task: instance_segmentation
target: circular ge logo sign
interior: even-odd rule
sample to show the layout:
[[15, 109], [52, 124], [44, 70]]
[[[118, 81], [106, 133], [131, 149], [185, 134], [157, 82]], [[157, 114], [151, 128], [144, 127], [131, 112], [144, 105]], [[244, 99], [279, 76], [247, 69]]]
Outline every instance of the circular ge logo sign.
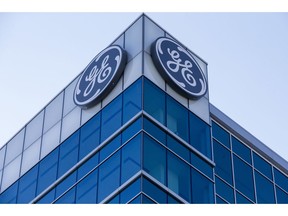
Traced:
[[190, 53], [187, 52], [183, 47], [173, 40], [165, 37], [159, 37], [153, 44], [151, 48], [151, 52], [153, 61], [156, 67], [162, 76], [171, 86], [174, 90], [183, 95], [187, 97], [192, 99], [196, 99], [202, 96], [206, 93], [207, 89], [207, 85], [206, 80], [202, 71]]
[[126, 55], [126, 51], [117, 45], [113, 45], [105, 49], [94, 58], [85, 69], [76, 85], [74, 92], [74, 100], [75, 104], [84, 108], [88, 108], [96, 104], [102, 100], [114, 87], [118, 81], [124, 69], [127, 59]]

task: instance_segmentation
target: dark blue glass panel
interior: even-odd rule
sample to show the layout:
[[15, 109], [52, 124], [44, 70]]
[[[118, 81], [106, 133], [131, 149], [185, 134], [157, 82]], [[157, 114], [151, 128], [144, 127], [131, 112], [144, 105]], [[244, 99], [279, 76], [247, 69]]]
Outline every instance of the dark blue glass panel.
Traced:
[[234, 166], [235, 186], [236, 188], [249, 198], [254, 201], [255, 201], [254, 192], [253, 175], [252, 172], [252, 168], [247, 164], [237, 157], [238, 156], [233, 155]]
[[129, 204], [141, 204], [141, 194], [139, 195], [130, 202]]
[[253, 157], [254, 167], [263, 174], [271, 180], [272, 180], [272, 166], [258, 155], [257, 154], [253, 152]]
[[238, 192], [236, 192], [236, 203], [239, 204], [251, 204], [252, 202], [244, 196]]
[[222, 197], [223, 198], [230, 203], [234, 203], [234, 192], [232, 188], [220, 179], [217, 177], [215, 177], [216, 193]]
[[155, 138], [159, 141], [164, 144], [166, 143], [166, 133], [162, 130], [149, 120], [146, 118], [144, 118], [144, 130], [146, 131]]
[[37, 186], [37, 194], [39, 194], [49, 186], [53, 183], [54, 183], [57, 178], [57, 172], [58, 158], [59, 148], [57, 148], [54, 150], [41, 161], [39, 165], [38, 185]]
[[119, 194], [116, 196], [108, 202], [106, 203], [111, 204], [119, 204], [120, 202], [120, 198]]
[[251, 164], [251, 150], [237, 139], [236, 138], [232, 136], [232, 146], [233, 152], [234, 152], [244, 160], [250, 164]]
[[91, 119], [84, 125], [81, 127], [81, 131], [79, 155], [79, 160], [81, 160], [83, 158], [94, 149], [99, 145], [100, 141], [100, 113], [99, 113], [96, 115]]
[[99, 161], [99, 155], [97, 152], [96, 154], [91, 157], [91, 158], [78, 168], [78, 175], [77, 180], [79, 180], [90, 171], [95, 167], [98, 165]]
[[218, 124], [213, 121], [212, 122], [212, 136], [215, 138], [227, 147], [230, 148], [230, 142], [229, 133], [227, 132], [223, 129]]
[[55, 188], [53, 189], [46, 194], [45, 195], [45, 196], [41, 198], [41, 199], [37, 201], [37, 204], [51, 204], [55, 199]]
[[287, 177], [278, 170], [275, 167], [274, 170], [275, 183], [287, 192], [288, 192], [288, 177]]
[[36, 194], [37, 179], [38, 171], [38, 165], [29, 170], [25, 175], [20, 178], [19, 185], [19, 190], [18, 194], [17, 203], [28, 203], [34, 199]]
[[119, 135], [107, 144], [101, 149], [99, 154], [100, 156], [100, 162], [102, 161], [115, 151], [115, 150], [121, 146], [121, 134]]
[[141, 146], [142, 134], [139, 134], [130, 141], [121, 149], [122, 153], [121, 162], [121, 185], [125, 182], [135, 174], [141, 169], [140, 165], [141, 151]]
[[165, 93], [159, 88], [150, 81], [146, 79], [144, 79], [144, 110], [154, 118], [158, 121], [164, 125], [165, 125], [165, 115], [166, 117], [165, 110]]
[[60, 146], [58, 172], [58, 178], [60, 177], [75, 165], [78, 161], [79, 140], [79, 132], [76, 132], [63, 143]]
[[205, 177], [197, 171], [195, 169], [191, 168], [192, 173], [192, 203], [206, 204], [213, 203], [214, 203], [214, 193], [213, 186], [214, 184], [209, 179]]
[[212, 179], [213, 179], [213, 170], [212, 166], [207, 163], [207, 162], [202, 159], [197, 155], [193, 152], [191, 152], [191, 164], [201, 171], [202, 172]]
[[216, 166], [215, 165], [215, 170], [216, 174], [220, 176], [223, 179], [232, 185], [233, 185], [232, 176], [232, 168], [231, 155], [230, 151], [220, 144], [215, 140], [213, 140], [214, 149], [213, 147], [214, 153], [214, 158]]
[[149, 198], [144, 194], [141, 194], [142, 202], [142, 204], [155, 204], [155, 202]]
[[141, 182], [140, 178], [139, 178], [130, 185], [120, 193], [120, 203], [127, 203], [141, 191]]
[[195, 115], [194, 114], [190, 112], [189, 114], [190, 128], [190, 132], [189, 130], [190, 136], [190, 144], [199, 151], [206, 156], [211, 159], [211, 135], [210, 126], [203, 121]]
[[226, 204], [228, 203], [224, 201], [221, 197], [217, 196], [216, 197], [216, 204]]
[[119, 151], [116, 153], [110, 158], [102, 164], [99, 168], [98, 197], [98, 202], [100, 202], [120, 186], [120, 153]]
[[119, 96], [106, 106], [102, 111], [101, 131], [101, 142], [108, 138], [111, 135], [117, 130], [121, 127], [122, 123], [122, 95], [119, 95]]
[[13, 204], [17, 203], [17, 194], [19, 181], [17, 181], [13, 184], [0, 195], [0, 203], [7, 204]]
[[139, 131], [142, 129], [142, 118], [139, 118], [134, 122], [127, 128], [122, 132], [122, 144], [123, 144], [132, 137]]
[[284, 204], [288, 204], [288, 193], [286, 193], [282, 190], [276, 186], [277, 202], [278, 203]]
[[78, 171], [75, 171], [67, 177], [60, 183], [56, 186], [56, 198], [60, 196], [61, 195], [76, 182], [77, 172]]
[[[157, 186], [149, 180], [145, 178], [143, 178], [142, 187], [142, 191], [158, 203], [162, 203], [163, 204], [167, 203], [167, 194], [163, 191]], [[141, 201], [144, 203], [144, 200]]]
[[151, 138], [148, 135], [144, 134], [144, 148], [143, 159], [144, 163], [143, 165], [144, 170], [160, 182], [165, 185], [166, 185], [166, 149], [159, 144]]
[[271, 182], [256, 171], [255, 172], [255, 177], [256, 189], [257, 199], [257, 203], [267, 203], [272, 204], [270, 203], [275, 203], [274, 187], [272, 183], [273, 182]]
[[191, 202], [191, 181], [190, 170], [190, 166], [178, 158], [173, 154], [169, 152], [168, 151], [167, 160], [167, 167], [168, 171], [167, 172], [167, 184], [169, 189], [170, 189], [187, 201], [187, 202]]
[[169, 195], [168, 196], [168, 204], [180, 204], [183, 203], [173, 197]]
[[190, 153], [189, 149], [182, 145], [182, 144], [172, 137], [168, 135], [167, 136], [167, 147], [177, 154], [178, 155], [184, 159], [188, 162], [190, 162]]
[[65, 194], [54, 203], [58, 204], [71, 204], [75, 203], [75, 188], [70, 189], [66, 194]]
[[141, 110], [142, 106], [142, 79], [140, 79], [137, 81], [127, 89], [124, 91], [123, 96], [123, 124], [124, 124], [134, 116]]
[[189, 142], [189, 138], [188, 133], [189, 135], [188, 128], [188, 110], [183, 106], [171, 97], [167, 95], [167, 127], [174, 133], [186, 141]]
[[98, 177], [98, 170], [96, 169], [77, 184], [76, 189], [76, 203], [87, 203], [85, 204], [92, 203], [96, 203], [97, 201], [97, 195]]

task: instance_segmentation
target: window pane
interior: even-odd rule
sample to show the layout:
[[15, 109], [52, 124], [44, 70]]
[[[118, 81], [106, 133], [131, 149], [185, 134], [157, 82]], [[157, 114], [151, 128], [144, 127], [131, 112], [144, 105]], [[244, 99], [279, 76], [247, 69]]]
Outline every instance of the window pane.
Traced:
[[232, 136], [232, 146], [233, 152], [234, 152], [244, 160], [250, 164], [251, 164], [251, 152], [249, 148], [239, 141], [239, 140]]
[[155, 138], [159, 141], [164, 144], [166, 143], [166, 133], [153, 123], [149, 120], [146, 118], [144, 118], [144, 130], [146, 131]]
[[214, 138], [215, 138], [227, 147], [230, 148], [230, 142], [229, 133], [227, 132], [221, 127], [219, 125], [213, 121], [212, 122], [212, 134]]
[[100, 153], [100, 162], [102, 161], [115, 151], [116, 149], [120, 147], [121, 143], [121, 134], [119, 135], [110, 142], [107, 144], [101, 149], [99, 155]]
[[78, 157], [79, 141], [79, 132], [76, 132], [63, 143], [60, 145], [58, 173], [58, 177], [62, 176], [65, 173], [75, 165], [78, 161]]
[[96, 203], [97, 199], [97, 195], [98, 179], [98, 169], [97, 169], [91, 173], [87, 176], [80, 182], [77, 184], [76, 195], [76, 203], [87, 203], [85, 204], [92, 203]]
[[141, 169], [140, 164], [141, 153], [140, 152], [142, 134], [139, 134], [123, 147], [121, 151], [122, 151], [121, 164], [121, 182], [122, 184], [125, 182], [135, 174]]
[[102, 114], [101, 133], [101, 142], [108, 138], [111, 135], [118, 129], [121, 127], [122, 121], [122, 95], [120, 95], [109, 104], [102, 110]]
[[201, 171], [202, 172], [212, 179], [213, 179], [213, 170], [212, 166], [207, 163], [207, 162], [202, 159], [197, 155], [195, 153], [191, 152], [191, 164]]
[[17, 197], [18, 185], [18, 181], [16, 182], [0, 195], [0, 203], [7, 204], [11, 203], [12, 204], [17, 202]]
[[236, 203], [239, 204], [250, 204], [253, 203], [241, 194], [238, 192], [236, 192]]
[[167, 96], [167, 127], [174, 133], [179, 136], [186, 141], [189, 142], [188, 131], [188, 110], [175, 100], [169, 96]]
[[232, 171], [231, 154], [229, 150], [228, 150], [220, 144], [217, 141], [213, 140], [214, 148], [213, 147], [214, 153], [214, 158], [216, 166], [215, 165], [215, 170], [216, 174], [220, 176], [223, 179], [232, 185], [233, 185], [232, 178]]
[[95, 167], [98, 165], [99, 161], [99, 154], [97, 153], [94, 155], [78, 168], [78, 172], [77, 173], [78, 175], [77, 180], [79, 180], [90, 171]]
[[151, 82], [146, 79], [144, 81], [144, 110], [154, 118], [164, 125], [165, 123], [165, 93]]
[[177, 141], [177, 140], [172, 137], [168, 135], [167, 138], [167, 147], [169, 148], [178, 155], [184, 159], [188, 162], [190, 162], [190, 153], [189, 149], [184, 146]]
[[70, 190], [58, 200], [54, 203], [59, 204], [71, 204], [75, 203], [75, 188], [73, 188]]
[[233, 155], [234, 166], [235, 184], [236, 188], [249, 198], [254, 201], [255, 201], [254, 192], [253, 175], [252, 172], [252, 168], [247, 164], [237, 157], [238, 156]]
[[190, 144], [199, 151], [206, 156], [211, 159], [211, 137], [210, 126], [208, 125], [194, 114], [190, 112], [189, 116], [190, 126]]
[[256, 171], [255, 172], [255, 177], [256, 189], [257, 199], [257, 203], [275, 203], [274, 190], [273, 184], [271, 182]]
[[134, 84], [124, 91], [123, 96], [123, 124], [124, 124], [140, 111], [142, 107], [142, 83], [140, 78], [139, 80], [134, 83]]
[[80, 149], [79, 156], [79, 160], [81, 160], [83, 158], [94, 149], [99, 145], [100, 139], [100, 115], [98, 114], [95, 116], [86, 123], [81, 129]]
[[288, 177], [287, 177], [275, 168], [274, 167], [274, 171], [275, 183], [278, 185], [287, 192], [288, 192]]
[[144, 164], [144, 170], [163, 184], [167, 185], [166, 184], [166, 150], [159, 144], [147, 135], [144, 135], [144, 152], [143, 156]]
[[141, 191], [141, 183], [140, 178], [138, 179], [128, 186], [125, 190], [120, 193], [120, 203], [126, 203], [128, 202], [134, 197]]
[[60, 196], [66, 191], [75, 183], [76, 183], [76, 175], [77, 177], [76, 172], [78, 171], [75, 171], [67, 177], [56, 186], [56, 198]]
[[223, 198], [230, 203], [234, 203], [234, 192], [232, 188], [220, 179], [217, 177], [215, 177], [216, 193], [222, 197]]
[[278, 203], [288, 204], [288, 194], [286, 193], [282, 190], [276, 186], [277, 202]]
[[142, 118], [139, 118], [134, 122], [127, 128], [122, 132], [122, 144], [123, 144], [132, 137], [139, 131], [141, 130], [142, 126]]
[[104, 162], [99, 168], [99, 178], [98, 197], [98, 202], [100, 202], [116, 189], [119, 187], [120, 183], [120, 152], [115, 153], [110, 159]]
[[23, 176], [21, 178], [19, 182], [19, 189], [17, 203], [28, 203], [34, 199], [36, 195], [37, 178], [38, 170], [38, 166], [36, 166], [28, 172]]
[[271, 180], [272, 180], [272, 168], [270, 164], [263, 159], [257, 154], [253, 152], [253, 157], [254, 167], [263, 174]]
[[197, 171], [195, 169], [191, 168], [192, 170], [192, 203], [214, 203], [214, 198], [213, 183]]
[[[167, 194], [163, 191], [157, 186], [149, 180], [148, 180], [145, 178], [143, 178], [142, 187], [143, 192], [153, 199], [158, 203], [160, 203], [165, 204], [167, 199]], [[142, 201], [143, 203], [147, 203], [143, 200]]]
[[191, 202], [191, 184], [190, 169], [189, 165], [179, 159], [174, 155], [171, 153], [169, 151], [167, 156], [168, 158], [168, 168], [167, 166], [168, 170], [167, 172], [168, 176], [168, 186], [170, 189], [189, 202]]

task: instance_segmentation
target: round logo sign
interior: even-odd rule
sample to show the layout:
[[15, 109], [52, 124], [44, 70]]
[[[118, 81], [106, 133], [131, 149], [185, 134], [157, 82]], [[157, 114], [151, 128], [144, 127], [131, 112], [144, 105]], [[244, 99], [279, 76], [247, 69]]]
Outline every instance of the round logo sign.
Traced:
[[85, 69], [82, 74], [75, 88], [74, 93], [74, 100], [75, 104], [84, 108], [88, 108], [98, 103], [111, 91], [118, 81], [124, 69], [126, 62], [126, 51], [117, 45], [113, 45], [105, 49], [94, 58]]
[[206, 93], [207, 89], [207, 85], [206, 80], [202, 71], [193, 57], [190, 53], [174, 40], [164, 37], [159, 37], [153, 44], [151, 48], [151, 52], [153, 61], [156, 67], [162, 76], [169, 84], [174, 90], [183, 95], [187, 97], [192, 99], [196, 99], [202, 96]]

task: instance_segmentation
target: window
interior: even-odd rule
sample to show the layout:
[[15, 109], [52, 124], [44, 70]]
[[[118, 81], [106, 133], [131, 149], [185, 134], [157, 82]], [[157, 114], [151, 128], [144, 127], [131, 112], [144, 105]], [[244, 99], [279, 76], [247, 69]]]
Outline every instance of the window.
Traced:
[[270, 203], [275, 203], [274, 190], [272, 182], [271, 182], [256, 171], [255, 172], [255, 177], [256, 189], [257, 199], [257, 203], [267, 203], [272, 204]]
[[230, 203], [234, 203], [234, 193], [233, 189], [219, 178], [217, 177], [215, 177], [216, 193], [222, 197], [223, 198]]
[[244, 160], [248, 163], [251, 164], [251, 152], [249, 148], [239, 141], [239, 140], [232, 136], [232, 146], [233, 152], [234, 152]]
[[272, 168], [270, 164], [263, 159], [257, 154], [253, 152], [253, 157], [254, 167], [263, 174], [271, 180], [272, 180]]
[[98, 169], [96, 169], [77, 184], [76, 189], [76, 203], [87, 203], [85, 204], [92, 203], [96, 203], [97, 201], [97, 196], [98, 178]]
[[215, 139], [216, 137], [216, 139], [227, 147], [230, 148], [230, 140], [229, 133], [227, 132], [223, 129], [218, 124], [213, 121], [212, 122], [212, 134]]

